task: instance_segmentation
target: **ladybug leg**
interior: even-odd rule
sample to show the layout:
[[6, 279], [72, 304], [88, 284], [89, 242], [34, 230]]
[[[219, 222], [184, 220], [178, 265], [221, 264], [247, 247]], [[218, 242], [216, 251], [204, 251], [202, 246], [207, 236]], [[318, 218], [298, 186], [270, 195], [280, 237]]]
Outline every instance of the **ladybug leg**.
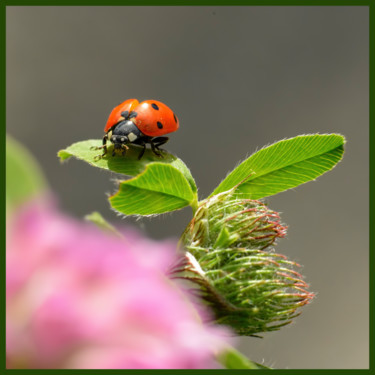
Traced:
[[106, 145], [108, 140], [108, 136], [109, 135], [105, 134], [102, 141], [103, 147], [102, 145], [103, 151], [102, 157], [103, 156], [107, 153], [107, 147]]
[[106, 145], [108, 138], [107, 134], [105, 135], [104, 135], [102, 143], [104, 144], [101, 146], [92, 146], [91, 149], [100, 150], [98, 149], [103, 149], [103, 154], [100, 155], [96, 155], [94, 158], [95, 161], [102, 159], [105, 154], [106, 156], [107, 151], [107, 147]]
[[90, 149], [93, 150], [99, 150], [104, 149], [106, 153], [106, 143], [108, 139], [108, 137], [106, 134], [103, 138], [103, 145], [101, 146], [91, 146]]
[[129, 148], [126, 144], [122, 143], [124, 144], [121, 144], [121, 148], [123, 149], [122, 154], [123, 157], [126, 153], [126, 152]]
[[162, 157], [162, 154], [157, 150], [157, 146], [154, 144], [152, 140], [149, 141], [149, 142], [151, 146], [151, 148], [154, 154], [158, 156], [158, 157]]
[[158, 151], [161, 151], [159, 147], [160, 146], [166, 143], [169, 139], [168, 137], [157, 137], [151, 140], [150, 141], [151, 147], [153, 152], [158, 156], [162, 157], [162, 154]]
[[140, 160], [143, 156], [145, 152], [146, 148], [146, 144], [144, 141], [141, 145], [143, 146], [143, 148], [140, 153], [138, 157], [138, 160]]

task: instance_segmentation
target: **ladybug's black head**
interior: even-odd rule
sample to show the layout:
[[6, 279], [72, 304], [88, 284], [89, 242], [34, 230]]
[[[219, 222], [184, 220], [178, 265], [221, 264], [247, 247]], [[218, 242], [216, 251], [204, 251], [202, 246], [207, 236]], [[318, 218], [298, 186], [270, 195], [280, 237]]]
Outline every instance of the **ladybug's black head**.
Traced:
[[112, 143], [132, 143], [138, 139], [143, 135], [134, 123], [130, 120], [124, 120], [115, 125], [109, 133], [108, 137]]

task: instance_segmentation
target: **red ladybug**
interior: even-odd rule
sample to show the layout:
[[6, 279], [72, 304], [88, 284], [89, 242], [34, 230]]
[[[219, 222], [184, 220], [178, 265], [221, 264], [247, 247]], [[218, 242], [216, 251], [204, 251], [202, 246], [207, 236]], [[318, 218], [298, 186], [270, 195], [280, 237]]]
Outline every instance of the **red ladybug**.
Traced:
[[107, 140], [111, 141], [114, 145], [113, 156], [115, 155], [117, 149], [121, 149], [124, 156], [128, 148], [127, 144], [135, 144], [144, 146], [138, 158], [141, 159], [144, 154], [146, 148], [146, 144], [149, 143], [153, 152], [158, 156], [162, 156], [159, 147], [167, 142], [169, 138], [162, 135], [176, 131], [179, 127], [179, 123], [178, 119], [171, 109], [160, 101], [152, 100], [147, 100], [140, 103], [137, 99], [129, 99], [114, 108], [110, 114], [106, 125], [104, 129], [105, 133], [103, 140], [103, 154], [98, 157], [103, 157], [107, 152]]

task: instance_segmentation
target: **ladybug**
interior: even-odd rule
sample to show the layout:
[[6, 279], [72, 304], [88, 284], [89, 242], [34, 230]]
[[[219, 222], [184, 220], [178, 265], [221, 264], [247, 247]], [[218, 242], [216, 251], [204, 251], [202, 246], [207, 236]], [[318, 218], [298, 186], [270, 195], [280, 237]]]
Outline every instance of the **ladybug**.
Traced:
[[163, 135], [176, 131], [179, 127], [179, 123], [178, 119], [172, 110], [167, 106], [161, 102], [156, 100], [147, 100], [140, 103], [137, 99], [129, 99], [114, 108], [110, 114], [104, 129], [103, 146], [97, 148], [103, 149], [103, 154], [97, 157], [102, 158], [107, 152], [107, 141], [113, 142], [114, 146], [112, 156], [115, 156], [117, 150], [122, 150], [122, 155], [125, 155], [127, 149], [129, 149], [128, 144], [134, 144], [144, 146], [139, 155], [138, 159], [141, 159], [146, 149], [146, 144], [149, 143], [153, 152], [158, 156], [162, 157], [159, 147], [167, 142], [169, 138]]

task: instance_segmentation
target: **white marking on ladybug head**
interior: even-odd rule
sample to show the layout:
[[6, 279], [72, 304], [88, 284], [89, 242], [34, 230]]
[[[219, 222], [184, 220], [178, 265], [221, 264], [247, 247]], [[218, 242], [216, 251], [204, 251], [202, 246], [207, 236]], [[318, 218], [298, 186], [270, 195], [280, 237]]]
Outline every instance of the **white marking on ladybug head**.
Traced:
[[128, 134], [128, 138], [130, 142], [134, 142], [134, 140], [136, 140], [138, 138], [136, 134], [135, 136], [135, 134], [131, 132], [131, 133]]
[[121, 137], [120, 139], [122, 143], [123, 142], [125, 141], [125, 137]]

